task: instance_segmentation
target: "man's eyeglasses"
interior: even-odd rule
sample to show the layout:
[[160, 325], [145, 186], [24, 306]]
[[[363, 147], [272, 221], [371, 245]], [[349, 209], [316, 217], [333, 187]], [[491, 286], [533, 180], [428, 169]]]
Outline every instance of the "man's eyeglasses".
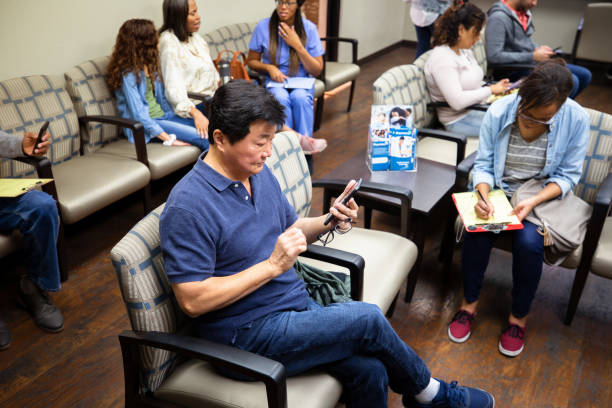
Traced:
[[533, 118], [519, 111], [518, 116], [523, 119], [527, 120], [540, 125], [548, 126], [552, 125], [553, 121], [554, 121], [554, 117], [550, 119], [547, 121], [541, 121]]
[[341, 221], [332, 229], [319, 235], [318, 240], [325, 246], [333, 241], [334, 237], [334, 232], [335, 232], [341, 235], [349, 232], [352, 228], [352, 219], [348, 218], [347, 220]]
[[297, 4], [297, 2], [296, 1], [292, 1], [276, 0], [277, 5], [280, 6], [293, 6]]

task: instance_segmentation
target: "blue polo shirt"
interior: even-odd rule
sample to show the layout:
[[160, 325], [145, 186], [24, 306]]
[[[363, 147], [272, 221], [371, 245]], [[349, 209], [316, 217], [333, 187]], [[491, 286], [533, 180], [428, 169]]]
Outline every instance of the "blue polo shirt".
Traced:
[[[160, 220], [161, 243], [167, 276], [172, 283], [201, 281], [213, 276], [220, 277], [236, 274], [268, 258], [272, 253], [279, 235], [296, 222], [297, 214], [282, 192], [276, 179], [268, 167], [264, 166], [261, 172], [250, 177], [252, 196], [241, 182], [228, 179], [203, 162], [204, 153], [189, 173], [179, 181], [170, 194]], [[265, 315], [280, 311], [306, 309], [308, 294], [303, 283], [292, 268], [238, 301], [219, 310], [209, 312], [194, 319], [199, 336], [218, 341], [229, 341], [235, 329]]]
[[[253, 32], [249, 45], [249, 49], [262, 54], [262, 63], [277, 65], [270, 56], [269, 49], [269, 22], [270, 18], [265, 18], [258, 23]], [[324, 50], [315, 24], [303, 17], [302, 19], [307, 39], [305, 46], [308, 53], [313, 57], [318, 57], [324, 54]], [[289, 61], [290, 48], [284, 40], [277, 34], [277, 43], [278, 67], [281, 72], [288, 76], [290, 60]], [[298, 77], [308, 77], [310, 76], [300, 61], [299, 66]]]

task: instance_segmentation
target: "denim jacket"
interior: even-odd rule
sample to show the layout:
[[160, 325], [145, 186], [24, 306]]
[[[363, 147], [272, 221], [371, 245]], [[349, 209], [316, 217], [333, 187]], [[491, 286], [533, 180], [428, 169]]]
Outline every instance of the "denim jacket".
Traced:
[[[578, 183], [581, 175], [588, 142], [590, 125], [588, 115], [580, 105], [568, 98], [553, 118], [553, 122], [550, 126], [545, 166], [535, 179], [546, 179], [544, 185], [553, 182], [558, 184], [562, 191], [561, 198]], [[481, 126], [478, 151], [473, 170], [473, 186], [483, 183], [504, 189], [508, 187], [502, 181], [511, 129], [515, 121], [520, 98], [515, 94], [501, 99], [492, 104], [485, 116]]]
[[[140, 71], [140, 82], [137, 81], [136, 76], [133, 72], [124, 75], [121, 87], [115, 90], [115, 94], [117, 103], [117, 107], [121, 117], [141, 122], [145, 130], [145, 141], [147, 143], [158, 135], [163, 132], [162, 127], [153, 119], [149, 115], [149, 107], [145, 97], [147, 88], [144, 71]], [[166, 99], [163, 83], [158, 79], [153, 84], [155, 97], [165, 114], [159, 119], [165, 119], [173, 115], [173, 111]], [[124, 129], [125, 135], [131, 143], [134, 143], [133, 133], [131, 129]]]

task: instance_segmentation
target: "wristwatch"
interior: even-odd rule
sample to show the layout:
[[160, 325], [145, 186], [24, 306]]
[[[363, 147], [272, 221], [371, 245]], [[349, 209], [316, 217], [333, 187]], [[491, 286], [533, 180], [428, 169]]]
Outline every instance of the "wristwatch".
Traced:
[[176, 135], [174, 134], [169, 134], [169, 139], [164, 141], [163, 140], [163, 145], [166, 146], [172, 146], [173, 144], [176, 140]]

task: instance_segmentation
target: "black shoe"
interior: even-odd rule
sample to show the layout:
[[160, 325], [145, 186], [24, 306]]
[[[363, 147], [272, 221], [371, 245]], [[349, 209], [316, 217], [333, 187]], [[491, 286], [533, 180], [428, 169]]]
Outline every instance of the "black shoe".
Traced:
[[10, 331], [7, 324], [6, 323], [3, 319], [0, 319], [0, 350], [4, 350], [8, 348], [11, 344], [11, 340]]
[[21, 279], [19, 287], [19, 300], [22, 307], [23, 307], [33, 315], [35, 323], [44, 330], [51, 332], [59, 332], [63, 330], [64, 326], [64, 320], [60, 311], [56, 306], [52, 304], [47, 292], [39, 288], [29, 279], [25, 277]]

